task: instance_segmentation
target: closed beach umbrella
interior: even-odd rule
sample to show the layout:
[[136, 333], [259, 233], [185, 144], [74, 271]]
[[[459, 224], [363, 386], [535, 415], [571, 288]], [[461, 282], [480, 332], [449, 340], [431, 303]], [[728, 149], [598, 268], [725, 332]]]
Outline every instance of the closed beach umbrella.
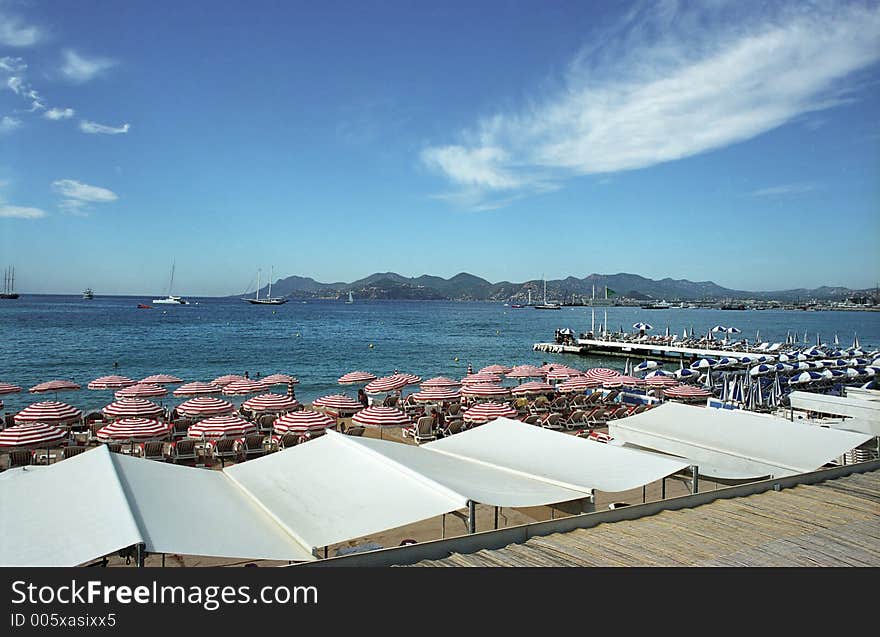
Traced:
[[582, 392], [588, 389], [596, 388], [602, 385], [601, 381], [594, 379], [587, 378], [586, 376], [576, 376], [556, 386], [556, 391], [565, 393]]
[[336, 382], [341, 385], [367, 383], [377, 379], [376, 375], [363, 371], [352, 371], [341, 376]]
[[205, 395], [218, 394], [223, 390], [222, 386], [213, 383], [199, 382], [192, 382], [183, 385], [172, 392], [174, 396], [179, 397], [200, 396]]
[[517, 415], [517, 411], [508, 405], [489, 401], [475, 405], [464, 412], [463, 416], [463, 420], [472, 424], [483, 424], [501, 417], [512, 418]]
[[244, 376], [240, 375], [229, 374], [223, 375], [216, 378], [211, 382], [216, 385], [223, 387], [235, 381], [247, 380]]
[[478, 398], [509, 398], [511, 395], [511, 388], [500, 386], [502, 385], [491, 383], [476, 383], [462, 386], [461, 395]]
[[89, 390], [97, 390], [118, 389], [130, 386], [136, 384], [136, 381], [123, 376], [113, 375], [96, 378], [87, 384]]
[[656, 361], [649, 360], [645, 360], [634, 367], [633, 371], [638, 372], [656, 369], [662, 365]]
[[422, 402], [431, 402], [458, 401], [462, 398], [459, 391], [449, 388], [429, 388], [412, 394], [413, 401]]
[[230, 382], [224, 386], [221, 393], [229, 396], [253, 394], [267, 391], [268, 386], [261, 381], [247, 379]]
[[461, 387], [462, 383], [453, 379], [450, 379], [446, 377], [438, 376], [422, 382], [420, 386], [424, 389], [444, 388], [449, 389]]
[[606, 368], [593, 368], [586, 370], [585, 375], [587, 378], [604, 382], [607, 380], [611, 380], [622, 375], [619, 371]]
[[367, 427], [374, 427], [379, 429], [381, 439], [383, 430], [387, 428], [410, 426], [412, 424], [412, 420], [407, 414], [400, 410], [392, 407], [376, 406], [371, 406], [357, 412], [352, 418], [352, 423]]
[[654, 327], [649, 324], [642, 322], [638, 322], [634, 324], [633, 323], [633, 328], [639, 330], [649, 330], [654, 329], [652, 328]]
[[512, 368], [506, 375], [509, 378], [523, 379], [524, 378], [541, 378], [547, 375], [545, 371], [535, 366], [529, 365], [523, 365]]
[[300, 384], [297, 378], [290, 375], [279, 373], [266, 376], [259, 380], [266, 386], [281, 385], [291, 385]]
[[229, 402], [215, 397], [207, 396], [197, 396], [186, 401], [177, 407], [177, 411], [182, 415], [190, 417], [205, 417], [229, 414], [235, 411], [235, 406]]
[[555, 391], [554, 387], [548, 383], [539, 381], [534, 381], [521, 384], [511, 389], [511, 393], [516, 396], [538, 395]]
[[257, 429], [255, 424], [248, 421], [237, 414], [228, 414], [208, 417], [189, 427], [186, 434], [190, 438], [210, 440], [217, 440], [225, 438], [237, 438], [256, 433]]
[[365, 408], [361, 403], [346, 395], [342, 394], [334, 394], [321, 397], [312, 401], [312, 406], [323, 408], [336, 415], [351, 414]]
[[97, 430], [96, 437], [103, 442], [114, 441], [121, 442], [146, 441], [166, 438], [170, 432], [170, 425], [154, 419], [140, 418], [122, 418]]
[[71, 405], [61, 402], [55, 401], [41, 401], [30, 405], [17, 413], [14, 417], [15, 424], [38, 422], [56, 425], [68, 424], [76, 422], [80, 420], [82, 416], [82, 412]]
[[103, 414], [109, 418], [146, 417], [154, 417], [159, 415], [164, 411], [161, 406], [148, 400], [141, 398], [123, 398], [106, 406], [102, 410]]
[[712, 393], [702, 387], [690, 385], [680, 385], [675, 387], [671, 387], [663, 390], [664, 397], [672, 399], [681, 399], [686, 401], [695, 400], [700, 400], [712, 396]]
[[130, 397], [158, 397], [167, 395], [168, 391], [167, 389], [158, 385], [146, 383], [139, 383], [119, 390], [114, 393], [114, 398], [119, 399]]
[[397, 376], [392, 376], [382, 377], [368, 383], [364, 389], [365, 393], [370, 394], [377, 394], [393, 392], [401, 389], [408, 384], [407, 379], [397, 374]]
[[502, 380], [499, 375], [487, 373], [477, 373], [473, 374], [469, 374], [461, 379], [461, 385], [471, 385], [481, 383], [500, 383]]
[[68, 432], [64, 429], [47, 423], [37, 422], [28, 422], [4, 428], [0, 433], [0, 448], [11, 449], [17, 449], [44, 447], [51, 447], [68, 439]]
[[273, 424], [275, 433], [280, 434], [291, 433], [301, 435], [312, 432], [323, 431], [328, 428], [333, 427], [337, 424], [334, 419], [324, 413], [310, 410], [300, 410], [302, 411], [291, 412], [276, 419]]
[[142, 379], [138, 382], [156, 385], [175, 384], [184, 382], [180, 377], [167, 374], [156, 374]]
[[8, 383], [0, 382], [0, 395], [15, 393], [21, 391], [21, 387]]
[[479, 373], [484, 373], [500, 375], [504, 375], [512, 371], [513, 368], [498, 364], [494, 364], [485, 367], [479, 370]]
[[250, 398], [242, 403], [243, 408], [255, 414], [276, 413], [285, 413], [295, 410], [300, 404], [297, 400], [286, 395], [267, 393]]
[[68, 380], [51, 380], [39, 384], [29, 389], [29, 393], [40, 393], [55, 392], [69, 390], [77, 390], [81, 389], [80, 385]]

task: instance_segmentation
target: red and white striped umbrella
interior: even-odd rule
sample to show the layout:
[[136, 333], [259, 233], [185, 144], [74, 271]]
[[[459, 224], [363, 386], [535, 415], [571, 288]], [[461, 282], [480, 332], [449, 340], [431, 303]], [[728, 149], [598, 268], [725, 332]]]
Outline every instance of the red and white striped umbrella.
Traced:
[[114, 393], [114, 398], [119, 399], [130, 397], [157, 397], [167, 395], [168, 391], [167, 389], [158, 385], [147, 383], [139, 383], [119, 390]]
[[520, 365], [513, 368], [505, 375], [509, 378], [542, 378], [547, 375], [545, 371], [535, 366], [529, 365]]
[[626, 375], [622, 375], [603, 382], [602, 386], [607, 389], [611, 389], [623, 387], [641, 387], [645, 385], [645, 380], [635, 377]]
[[606, 368], [592, 368], [585, 371], [585, 377], [602, 382], [615, 379], [623, 375], [618, 371]]
[[145, 417], [157, 416], [163, 412], [163, 407], [144, 398], [123, 398], [104, 407], [102, 411], [104, 415], [110, 418]]
[[320, 412], [309, 410], [301, 410], [303, 411], [292, 412], [278, 418], [273, 423], [274, 431], [279, 434], [289, 433], [302, 434], [309, 432], [322, 431], [329, 427], [335, 426], [335, 420], [329, 416]]
[[223, 387], [235, 381], [242, 380], [247, 380], [244, 376], [231, 374], [227, 374], [218, 377], [211, 381], [214, 384], [219, 385]]
[[222, 390], [222, 395], [244, 395], [268, 391], [269, 386], [260, 381], [248, 379], [242, 380], [234, 381], [224, 386]]
[[41, 393], [54, 392], [68, 390], [77, 390], [81, 389], [80, 385], [68, 380], [51, 380], [39, 384], [29, 389], [29, 393]]
[[186, 401], [177, 407], [177, 412], [185, 416], [195, 417], [204, 416], [215, 416], [229, 414], [235, 411], [235, 406], [229, 402], [215, 397], [207, 396], [197, 396]]
[[136, 441], [146, 441], [166, 438], [170, 432], [170, 424], [151, 419], [133, 417], [120, 419], [99, 429], [96, 434], [97, 438], [102, 441], [117, 441], [121, 442]]
[[446, 377], [438, 376], [422, 382], [420, 385], [422, 389], [446, 388], [448, 389], [461, 387], [461, 382]]
[[663, 391], [664, 396], [668, 398], [689, 400], [702, 399], [712, 396], [712, 393], [702, 387], [690, 385], [678, 385], [680, 386], [671, 387], [664, 390]]
[[15, 393], [21, 391], [21, 387], [12, 384], [0, 382], [0, 395]]
[[412, 394], [412, 399], [418, 402], [429, 402], [456, 401], [460, 400], [461, 396], [460, 392], [453, 389], [438, 387], [436, 388], [429, 388]]
[[391, 376], [393, 378], [400, 378], [404, 379], [407, 385], [414, 385], [418, 384], [422, 382], [422, 378], [416, 374], [406, 373], [398, 373]]
[[172, 375], [164, 374], [156, 374], [142, 379], [138, 382], [143, 383], [147, 383], [157, 385], [172, 384], [183, 383], [182, 379]]
[[562, 367], [560, 368], [555, 368], [547, 373], [546, 380], [548, 382], [556, 382], [569, 380], [569, 379], [583, 376], [583, 372], [569, 368]]
[[88, 383], [87, 388], [93, 390], [97, 390], [118, 389], [134, 385], [138, 382], [126, 377], [117, 375], [111, 375], [95, 379]]
[[295, 409], [301, 404], [295, 399], [282, 394], [266, 393], [249, 399], [242, 403], [243, 408], [254, 413], [285, 413]]
[[463, 415], [463, 419], [468, 422], [474, 424], [482, 424], [501, 417], [513, 418], [517, 414], [516, 410], [508, 405], [492, 402], [483, 402], [472, 407], [465, 411]]
[[596, 380], [587, 378], [586, 376], [577, 376], [566, 381], [556, 386], [556, 391], [565, 393], [585, 391], [587, 389], [596, 388], [602, 386], [602, 383]]
[[352, 418], [353, 423], [365, 426], [381, 428], [392, 427], [403, 427], [412, 424], [411, 418], [404, 412], [392, 407], [376, 406], [370, 406], [356, 413]]
[[476, 384], [462, 386], [461, 393], [464, 396], [468, 396], [484, 398], [509, 398], [511, 394], [511, 389], [500, 385], [488, 383], [480, 383]]
[[510, 372], [512, 368], [498, 364], [494, 364], [485, 367], [479, 370], [479, 373], [483, 373], [499, 375], [504, 375]]
[[30, 405], [19, 412], [14, 417], [15, 423], [39, 422], [53, 424], [62, 424], [71, 423], [79, 420], [82, 416], [82, 412], [74, 407], [68, 404], [56, 401], [42, 401]]
[[363, 371], [352, 371], [341, 376], [337, 381], [340, 385], [352, 384], [367, 383], [377, 379], [376, 375]]
[[40, 422], [29, 422], [8, 427], [0, 432], [0, 448], [12, 448], [45, 447], [60, 443], [68, 438], [68, 432], [64, 429], [48, 424]]
[[222, 386], [213, 383], [199, 382], [191, 382], [181, 386], [173, 391], [173, 395], [177, 397], [200, 396], [214, 394], [219, 394], [222, 390]]
[[396, 375], [379, 378], [367, 384], [364, 389], [365, 393], [370, 394], [375, 394], [386, 393], [400, 390], [408, 384], [407, 379], [400, 375]]
[[645, 385], [649, 387], [672, 387], [679, 384], [678, 380], [673, 377], [665, 376], [655, 376], [650, 378], [645, 379]]
[[501, 383], [502, 380], [500, 376], [496, 374], [486, 373], [482, 373], [471, 374], [467, 375], [461, 379], [461, 385], [470, 385], [484, 383], [496, 384]]
[[278, 373], [269, 375], [260, 380], [267, 386], [280, 385], [300, 384], [297, 378], [286, 374]]
[[346, 414], [353, 413], [364, 408], [362, 404], [346, 395], [342, 394], [334, 394], [321, 397], [312, 401], [312, 406], [324, 408], [333, 413], [338, 414]]
[[228, 414], [209, 417], [202, 420], [188, 428], [186, 435], [190, 438], [212, 440], [241, 437], [246, 435], [256, 433], [257, 429], [255, 424], [248, 421], [237, 414]]
[[517, 396], [542, 394], [555, 391], [554, 387], [548, 383], [539, 381], [534, 381], [521, 384], [511, 390], [513, 395]]

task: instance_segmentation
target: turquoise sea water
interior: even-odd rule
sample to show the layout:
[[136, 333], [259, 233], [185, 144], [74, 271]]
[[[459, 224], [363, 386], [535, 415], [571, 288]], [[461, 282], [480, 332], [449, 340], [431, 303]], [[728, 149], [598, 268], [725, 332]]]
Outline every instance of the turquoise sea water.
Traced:
[[[337, 386], [336, 379], [346, 371], [365, 370], [380, 376], [398, 371], [416, 373], [425, 379], [438, 375], [462, 378], [470, 362], [475, 370], [490, 364], [513, 364], [561, 361], [579, 368], [602, 366], [623, 369], [624, 359], [589, 358], [533, 352], [532, 343], [553, 341], [554, 329], [568, 326], [578, 334], [591, 328], [590, 308], [566, 307], [556, 311], [512, 309], [501, 304], [481, 302], [359, 301], [349, 305], [339, 301], [293, 301], [280, 306], [254, 306], [237, 299], [190, 298], [192, 305], [137, 309], [137, 304], [151, 300], [143, 297], [97, 297], [89, 302], [77, 296], [24, 296], [14, 301], [0, 300], [0, 379], [26, 388], [50, 379], [71, 379], [84, 386], [81, 391], [59, 393], [56, 397], [84, 409], [100, 408], [113, 400], [112, 391], [92, 391], [84, 388], [91, 379], [115, 373], [138, 379], [156, 373], [170, 373], [189, 380], [210, 380], [222, 374], [249, 372], [251, 377], [279, 372], [294, 374], [300, 381], [295, 394], [304, 401], [342, 390], [354, 396], [357, 388]], [[837, 333], [842, 346], [851, 346], [855, 333], [866, 350], [880, 347], [880, 312], [730, 311], [703, 309], [644, 310], [639, 308], [608, 307], [609, 327], [629, 329], [637, 321], [649, 322], [660, 335], [667, 327], [680, 334], [685, 327], [704, 333], [716, 323], [739, 328], [752, 341], [758, 329], [763, 340], [784, 341], [787, 331], [805, 333], [813, 344], [818, 332], [824, 342], [831, 342]], [[25, 392], [0, 397], [11, 413], [41, 398]], [[605, 308], [596, 308], [596, 324], [602, 323]], [[167, 396], [165, 404], [180, 402]]]

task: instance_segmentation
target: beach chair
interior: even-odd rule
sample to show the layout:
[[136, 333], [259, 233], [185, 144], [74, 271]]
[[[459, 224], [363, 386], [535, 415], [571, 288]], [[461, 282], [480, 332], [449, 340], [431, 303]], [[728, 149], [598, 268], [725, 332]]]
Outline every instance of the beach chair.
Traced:
[[557, 430], [561, 430], [565, 428], [562, 422], [562, 418], [561, 414], [552, 412], [547, 414], [545, 418], [538, 424], [543, 427], [548, 429]]
[[568, 410], [568, 402], [565, 398], [560, 396], [552, 401], [549, 406], [550, 412], [563, 413]]
[[525, 424], [530, 424], [535, 425], [540, 424], [540, 416], [536, 414], [531, 414], [527, 416], [521, 421]]
[[76, 445], [69, 445], [64, 447], [62, 451], [62, 460], [78, 455], [86, 450], [86, 446]]
[[113, 453], [122, 453], [122, 447], [123, 447], [122, 443], [106, 443], [109, 451]]
[[586, 411], [579, 409], [574, 409], [569, 415], [565, 422], [566, 429], [572, 430], [578, 426], [582, 426], [585, 422]]
[[629, 415], [634, 415], [642, 413], [648, 409], [649, 409], [650, 405], [646, 404], [638, 404], [640, 405], [636, 405]]
[[614, 402], [614, 401], [618, 396], [620, 394], [620, 390], [610, 390], [608, 394], [604, 396], [601, 400], [601, 402], [608, 403]]
[[436, 440], [437, 438], [433, 428], [433, 418], [429, 416], [430, 417], [423, 417], [418, 420], [412, 434], [414, 441], [417, 445], [426, 442]]
[[97, 435], [98, 430], [102, 428], [105, 423], [101, 422], [94, 422], [89, 424], [88, 431], [88, 435], [87, 442], [90, 444], [99, 442]]
[[592, 393], [586, 396], [584, 402], [583, 400], [582, 406], [593, 406], [602, 399], [603, 394], [601, 390], [597, 390]]
[[299, 443], [300, 439], [300, 435], [293, 433], [284, 433], [278, 440], [278, 445], [279, 449], [286, 449], [294, 446]]
[[31, 450], [13, 450], [9, 452], [9, 468], [13, 468], [27, 466], [31, 465], [35, 463], [35, 452]]
[[345, 431], [345, 435], [356, 436], [363, 436], [365, 431], [365, 427], [361, 426], [354, 426], [349, 428]]
[[242, 451], [244, 459], [246, 460], [250, 458], [265, 455], [266, 451], [264, 443], [265, 443], [265, 437], [261, 434], [255, 434], [253, 435], [249, 435], [244, 438], [244, 442], [242, 446]]
[[271, 435], [273, 428], [274, 422], [278, 416], [274, 414], [264, 414], [259, 418], [258, 423], [259, 430], [262, 435]]
[[542, 415], [548, 413], [549, 409], [549, 400], [544, 396], [538, 396], [530, 405], [529, 411], [532, 414]]
[[585, 405], [589, 398], [586, 394], [577, 394], [572, 398], [570, 403], [573, 408], [579, 408], [584, 405]]
[[181, 419], [173, 422], [173, 426], [171, 434], [173, 440], [176, 440], [186, 438], [188, 429], [192, 422], [186, 419]]
[[171, 443], [169, 453], [169, 460], [175, 464], [191, 460], [195, 462], [198, 458], [196, 447], [198, 441], [194, 439], [183, 439]]
[[164, 461], [166, 460], [165, 447], [165, 443], [161, 441], [148, 441], [139, 445], [140, 449], [140, 457], [146, 459]]
[[387, 395], [383, 401], [382, 406], [389, 407], [397, 407], [398, 405], [399, 397], [396, 395]]
[[605, 407], [597, 407], [587, 414], [585, 421], [590, 427], [602, 426], [606, 421], [605, 418], [607, 413]]
[[222, 438], [212, 443], [210, 448], [211, 456], [213, 460], [219, 459], [221, 463], [221, 467], [225, 466], [225, 460], [237, 461], [241, 455], [241, 444], [237, 439], [229, 438]]
[[428, 432], [433, 433], [433, 420], [432, 416], [423, 416], [416, 421], [413, 425], [402, 428], [401, 432], [403, 437], [412, 437], [415, 442], [417, 435], [421, 432]]
[[441, 431], [444, 437], [453, 435], [462, 431], [464, 423], [463, 419], [456, 419], [454, 420], [447, 420], [446, 427]]

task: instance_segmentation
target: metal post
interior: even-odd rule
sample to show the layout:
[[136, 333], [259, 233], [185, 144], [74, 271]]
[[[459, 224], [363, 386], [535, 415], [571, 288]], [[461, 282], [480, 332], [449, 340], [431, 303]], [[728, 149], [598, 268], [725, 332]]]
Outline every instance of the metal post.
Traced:
[[162, 553], [162, 566], [163, 568], [167, 565], [165, 563], [166, 555], [165, 553]]
[[666, 477], [663, 477], [661, 481], [661, 499], [665, 501], [666, 495]]
[[144, 567], [145, 563], [146, 552], [144, 543], [139, 543], [136, 545], [137, 557], [137, 567]]
[[472, 534], [476, 532], [476, 503], [472, 500], [468, 500], [468, 533]]
[[695, 494], [699, 493], [699, 471], [697, 465], [691, 465], [692, 477], [693, 475], [692, 482], [693, 482], [692, 487], [692, 493]]
[[441, 517], [441, 539], [445, 539], [445, 531], [446, 527], [445, 520], [445, 512]]
[[328, 546], [325, 546], [324, 549], [323, 554], [324, 552], [324, 559], [327, 559], [328, 557]]
[[494, 529], [496, 530], [498, 529], [499, 513], [499, 507], [495, 506], [497, 507], [494, 507]]
[[646, 485], [643, 485], [643, 503], [646, 503]]

